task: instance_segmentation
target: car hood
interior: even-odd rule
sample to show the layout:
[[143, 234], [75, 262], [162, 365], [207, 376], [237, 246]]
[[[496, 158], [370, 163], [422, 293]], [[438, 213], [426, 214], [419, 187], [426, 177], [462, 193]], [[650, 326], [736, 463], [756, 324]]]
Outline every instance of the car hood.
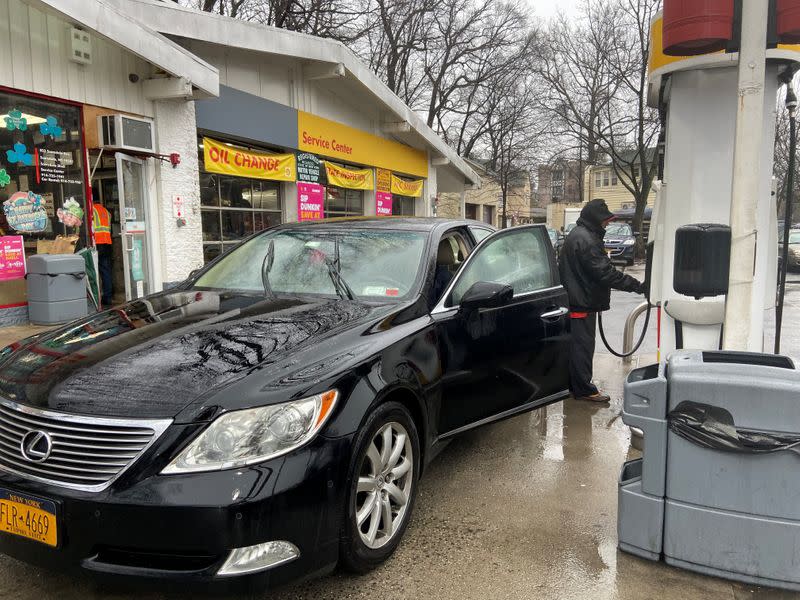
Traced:
[[10, 346], [0, 351], [0, 397], [35, 407], [72, 413], [122, 417], [171, 418], [190, 402], [213, 393], [254, 370], [291, 355], [396, 310], [396, 306], [378, 306], [345, 300], [288, 298], [269, 300], [261, 297], [200, 291], [160, 294], [132, 302]]

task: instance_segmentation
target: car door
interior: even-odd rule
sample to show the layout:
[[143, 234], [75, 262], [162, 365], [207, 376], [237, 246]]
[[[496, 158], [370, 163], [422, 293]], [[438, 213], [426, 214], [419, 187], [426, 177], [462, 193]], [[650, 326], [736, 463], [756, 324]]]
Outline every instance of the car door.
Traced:
[[[569, 328], [567, 295], [559, 282], [552, 248], [544, 226], [525, 226], [500, 231], [488, 236], [470, 255], [432, 312], [436, 324], [442, 359], [442, 379], [438, 426], [439, 435], [450, 434], [563, 397], [568, 387], [568, 356]], [[466, 311], [461, 309], [460, 300], [468, 289], [477, 282], [503, 283], [513, 287], [513, 297], [502, 306]]]

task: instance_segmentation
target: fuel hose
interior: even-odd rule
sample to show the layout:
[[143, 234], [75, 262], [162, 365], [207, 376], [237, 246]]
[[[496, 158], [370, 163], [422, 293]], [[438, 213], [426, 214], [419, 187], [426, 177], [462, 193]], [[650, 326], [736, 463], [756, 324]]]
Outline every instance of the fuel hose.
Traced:
[[610, 345], [606, 337], [603, 326], [603, 321], [602, 312], [599, 313], [598, 317], [598, 321], [600, 336], [603, 343], [609, 352], [613, 355], [620, 358], [626, 358], [631, 356], [637, 352], [642, 344], [647, 333], [652, 306], [648, 297], [646, 295], [646, 299], [648, 304], [646, 311], [644, 324], [638, 340], [634, 346], [629, 352], [625, 353], [615, 351]]

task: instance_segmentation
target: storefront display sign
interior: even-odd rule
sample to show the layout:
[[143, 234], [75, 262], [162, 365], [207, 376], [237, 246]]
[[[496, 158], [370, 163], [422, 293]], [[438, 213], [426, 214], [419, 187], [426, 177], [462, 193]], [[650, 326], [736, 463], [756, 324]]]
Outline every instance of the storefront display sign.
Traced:
[[324, 210], [325, 187], [319, 184], [303, 182], [298, 182], [297, 186], [298, 192], [298, 221], [318, 220], [323, 218]]
[[31, 192], [17, 192], [3, 203], [3, 209], [9, 226], [16, 231], [26, 233], [34, 233], [46, 231], [48, 223], [47, 214], [41, 196]]
[[393, 194], [411, 197], [422, 197], [424, 180], [405, 180], [392, 174], [391, 177], [391, 191]]
[[391, 192], [391, 181], [392, 175], [390, 170], [384, 169], [376, 169], [376, 190], [380, 192]]
[[309, 153], [299, 153], [297, 156], [297, 177], [299, 181], [314, 183], [320, 183], [321, 177], [322, 164], [320, 160], [316, 155]]
[[376, 216], [392, 216], [392, 194], [387, 192], [380, 192], [376, 192]]
[[44, 148], [40, 149], [36, 148], [35, 153], [36, 175], [37, 183], [47, 182], [52, 183], [66, 183], [80, 185], [82, 182], [78, 177], [67, 175], [67, 167], [74, 165], [74, 160], [72, 152], [49, 150]]
[[55, 139], [61, 137], [63, 133], [63, 130], [61, 126], [59, 126], [56, 117], [49, 115], [46, 119], [45, 123], [40, 124], [39, 128], [40, 132], [43, 136], [50, 136]]
[[26, 144], [20, 143], [15, 143], [12, 149], [6, 150], [6, 156], [9, 163], [14, 164], [21, 163], [26, 166], [32, 166], [34, 161], [33, 155], [27, 152]]
[[83, 222], [84, 212], [79, 203], [73, 198], [69, 198], [64, 203], [63, 207], [58, 209], [56, 213], [60, 222], [68, 227], [80, 227]]
[[4, 118], [6, 124], [6, 128], [10, 131], [16, 130], [23, 131], [27, 131], [27, 119], [22, 116], [22, 112], [17, 109], [12, 109]]
[[298, 111], [298, 149], [334, 159], [347, 163], [355, 163], [384, 168], [420, 177], [428, 177], [428, 162], [426, 153], [420, 150], [302, 111]]
[[273, 154], [254, 151], [221, 143], [209, 138], [203, 138], [203, 143], [205, 170], [209, 172], [261, 179], [283, 181], [296, 181], [296, 159], [294, 154]]
[[374, 190], [374, 176], [373, 169], [349, 169], [335, 165], [327, 161], [322, 161], [325, 167], [328, 184], [332, 186], [360, 190]]
[[2, 236], [0, 239], [0, 281], [6, 281], [20, 279], [24, 278], [26, 274], [26, 267], [23, 236]]

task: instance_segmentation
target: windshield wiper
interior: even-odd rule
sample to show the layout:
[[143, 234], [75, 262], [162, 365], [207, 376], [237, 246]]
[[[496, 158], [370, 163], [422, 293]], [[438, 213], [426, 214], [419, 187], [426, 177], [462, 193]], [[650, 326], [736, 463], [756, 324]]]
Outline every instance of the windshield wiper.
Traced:
[[329, 275], [338, 295], [342, 298], [346, 298], [350, 300], [355, 300], [355, 294], [342, 276], [340, 270], [339, 237], [335, 238], [335, 261], [326, 256], [325, 261]]
[[276, 295], [272, 289], [269, 280], [269, 274], [274, 263], [274, 240], [270, 240], [264, 260], [263, 259], [261, 270], [262, 282], [265, 294], [268, 298], [275, 299]]

